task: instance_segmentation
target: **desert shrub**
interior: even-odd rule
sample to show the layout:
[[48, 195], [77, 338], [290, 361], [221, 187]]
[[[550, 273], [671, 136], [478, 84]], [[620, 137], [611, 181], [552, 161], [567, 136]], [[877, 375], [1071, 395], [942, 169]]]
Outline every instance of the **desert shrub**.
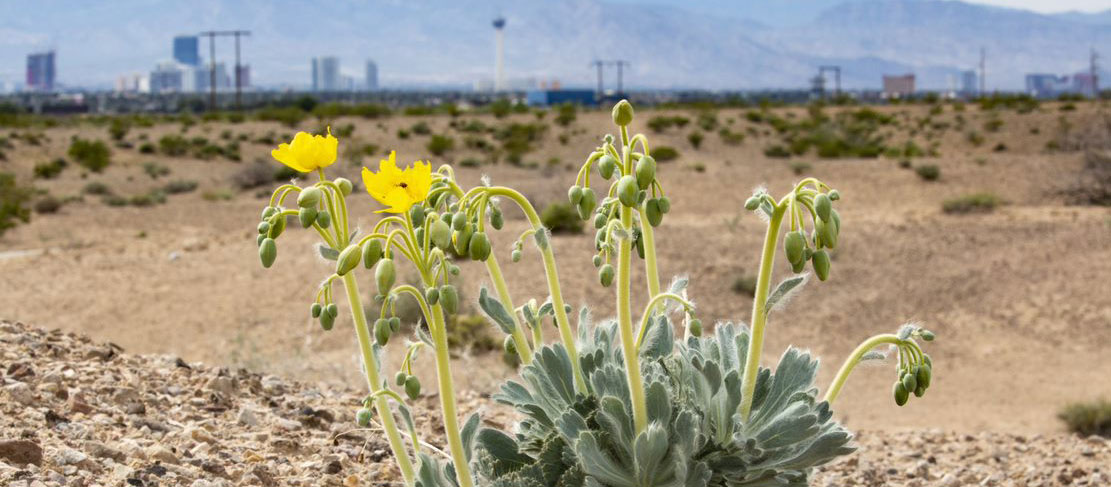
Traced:
[[82, 192], [86, 194], [95, 195], [107, 195], [112, 193], [111, 189], [105, 183], [101, 182], [90, 182], [84, 186]]
[[410, 131], [405, 129], [399, 129], [397, 132], [397, 137], [400, 139], [408, 139], [410, 136]]
[[1058, 413], [1057, 417], [1064, 422], [1070, 432], [1086, 436], [1095, 435], [1111, 437], [1111, 401], [1100, 399], [1095, 401], [1070, 403]]
[[718, 131], [718, 133], [721, 139], [724, 144], [733, 146], [740, 145], [743, 141], [745, 137], [744, 133], [730, 131], [728, 128], [723, 128]]
[[730, 287], [731, 291], [737, 294], [750, 296], [754, 296], [757, 283], [757, 277], [750, 274], [744, 274], [735, 278]]
[[[334, 136], [341, 138], [347, 138], [352, 136], [355, 130], [354, 124], [348, 123], [347, 124], [339, 125], [332, 129]], [[318, 130], [317, 133], [324, 133], [328, 130], [326, 126], [323, 130]]]
[[235, 193], [229, 189], [221, 188], [219, 189], [207, 190], [202, 193], [202, 199], [210, 202], [227, 201], [233, 199]]
[[191, 192], [197, 189], [199, 185], [197, 181], [191, 180], [174, 180], [169, 182], [163, 187], [163, 191], [167, 194], [178, 194]]
[[51, 195], [47, 194], [37, 199], [34, 204], [33, 208], [35, 213], [44, 214], [52, 214], [57, 212], [62, 207], [63, 203], [61, 200]]
[[697, 116], [696, 123], [703, 131], [710, 132], [714, 131], [718, 126], [717, 114], [715, 112], [708, 110], [700, 112]]
[[93, 172], [100, 172], [110, 164], [110, 153], [108, 148], [104, 141], [76, 138], [72, 141], [67, 153], [77, 164]]
[[972, 145], [978, 147], [984, 143], [985, 139], [979, 132], [971, 131], [966, 134], [966, 140]]
[[998, 132], [1002, 128], [1004, 124], [1003, 120], [993, 115], [993, 117], [985, 121], [983, 125], [983, 129], [987, 132]]
[[29, 222], [31, 215], [30, 209], [24, 206], [33, 193], [33, 188], [19, 184], [14, 174], [6, 172], [0, 172], [0, 236], [18, 224]]
[[496, 118], [505, 118], [512, 110], [512, 104], [507, 98], [501, 98], [489, 104], [488, 109]]
[[1085, 154], [1084, 166], [1078, 174], [1075, 182], [1070, 186], [1066, 192], [1067, 201], [1071, 204], [1106, 206], [1111, 206], [1111, 151], [1088, 150]]
[[412, 134], [421, 135], [427, 135], [431, 134], [431, 129], [428, 124], [424, 121], [419, 121], [410, 126], [409, 130]]
[[707, 167], [704, 162], [696, 162], [692, 164], [691, 164], [690, 168], [696, 172], [699, 173], [703, 173], [706, 171]]
[[268, 164], [264, 162], [257, 162], [246, 165], [241, 169], [232, 175], [232, 182], [240, 189], [250, 189], [278, 181], [285, 181], [299, 174], [283, 164], [276, 169], [274, 165]]
[[993, 152], [1005, 152], [1007, 149], [1007, 145], [1001, 142], [996, 144], [993, 148]]
[[163, 176], [169, 175], [172, 171], [167, 167], [154, 161], [147, 161], [142, 164], [143, 172], [152, 179], [156, 179]]
[[[479, 120], [472, 119], [465, 122], [455, 123], [452, 125], [457, 131], [468, 133], [483, 133], [488, 131], [490, 128]], [[542, 111], [537, 113], [543, 113]]]
[[941, 173], [940, 169], [937, 165], [929, 164], [926, 164], [915, 167], [915, 173], [922, 179], [926, 181], [935, 181], [939, 178]]
[[522, 156], [534, 150], [533, 144], [541, 140], [547, 129], [546, 125], [539, 123], [510, 123], [510, 124], [496, 131], [494, 135], [502, 144], [502, 148], [510, 159], [515, 158], [519, 159]]
[[812, 165], [810, 163], [802, 161], [796, 161], [789, 164], [792, 171], [795, 175], [802, 175], [808, 172], [812, 169]]
[[102, 200], [105, 205], [113, 207], [117, 207], [126, 206], [129, 204], [129, 199], [126, 197], [112, 194], [108, 194], [103, 196]]
[[130, 125], [129, 121], [121, 117], [115, 117], [110, 122], [108, 131], [110, 136], [113, 140], [120, 141], [125, 138], [130, 129]]
[[[490, 324], [486, 317], [478, 314], [458, 314], [453, 317], [452, 325], [448, 327], [448, 343], [450, 348], [463, 349], [483, 353], [501, 349], [502, 344], [500, 340], [495, 337], [493, 325]], [[414, 316], [419, 315], [419, 309], [414, 309]]]
[[128, 203], [137, 207], [148, 207], [158, 204], [162, 204], [166, 202], [166, 194], [160, 190], [156, 189], [148, 192], [134, 195], [128, 199]]
[[141, 154], [152, 154], [156, 152], [156, 148], [154, 144], [149, 142], [144, 142], [139, 145], [138, 150]]
[[436, 134], [430, 138], [426, 145], [427, 150], [434, 155], [441, 156], [454, 148], [454, 139], [448, 136]]
[[190, 141], [181, 135], [171, 134], [160, 137], [158, 144], [160, 152], [166, 156], [177, 157], [183, 156], [187, 154], [191, 146]]
[[772, 158], [788, 158], [793, 154], [787, 148], [779, 144], [775, 144], [765, 148], [764, 152], [765, 156]]
[[675, 160], [679, 158], [679, 152], [674, 147], [668, 146], [659, 146], [652, 149], [651, 154], [657, 162], [667, 162]]
[[295, 127], [301, 123], [306, 117], [306, 111], [293, 107], [267, 107], [258, 111], [256, 115], [259, 120], [264, 121], [272, 121], [277, 122], [289, 127]]
[[991, 193], [982, 192], [945, 200], [942, 205], [943, 212], [949, 214], [985, 213], [993, 211], [1001, 202], [1000, 198]]
[[553, 234], [576, 234], [582, 232], [583, 223], [576, 210], [570, 204], [564, 203], [553, 203], [546, 206], [541, 213], [541, 221], [545, 227], [549, 229]]
[[34, 177], [38, 179], [52, 179], [60, 175], [67, 165], [67, 161], [62, 158], [56, 158], [48, 162], [37, 163], [33, 168]]
[[564, 127], [568, 126], [576, 120], [578, 108], [576, 104], [570, 103], [562, 103], [557, 108], [557, 112], [554, 119], [557, 124]]
[[898, 163], [898, 167], [902, 169], [911, 169], [913, 166], [912, 161], [909, 159], [900, 159]]
[[469, 157], [461, 160], [458, 164], [462, 167], [478, 167], [482, 165], [482, 161], [476, 158]]
[[700, 148], [700, 146], [704, 138], [703, 132], [696, 131], [689, 133], [687, 138], [692, 147], [696, 149]]

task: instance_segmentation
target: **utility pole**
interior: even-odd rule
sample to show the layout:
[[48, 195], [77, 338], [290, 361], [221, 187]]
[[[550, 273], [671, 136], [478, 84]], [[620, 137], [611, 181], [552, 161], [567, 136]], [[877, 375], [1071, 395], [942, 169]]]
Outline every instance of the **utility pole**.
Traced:
[[1100, 94], [1098, 79], [1098, 54], [1094, 47], [1090, 50], [1090, 75], [1092, 80], [1093, 94], [1093, 98], [1098, 99]]
[[981, 47], [980, 52], [980, 56], [979, 69], [980, 73], [979, 80], [979, 94], [981, 97], [985, 96], [986, 76], [986, 49], [983, 47]]
[[617, 67], [617, 90], [618, 94], [623, 93], [623, 67], [632, 65], [628, 61], [624, 60], [615, 60], [608, 63]]
[[826, 72], [831, 72], [834, 74], [835, 86], [834, 93], [835, 97], [840, 95], [841, 89], [841, 70], [840, 66], [828, 65], [823, 66], [819, 66], [819, 72], [818, 76], [822, 81], [822, 90], [824, 93], [824, 81]]
[[241, 87], [240, 40], [240, 36], [250, 36], [250, 31], [242, 30], [233, 30], [231, 31], [208, 31], [200, 33], [199, 35], [208, 37], [210, 45], [210, 97], [209, 110], [216, 110], [216, 72], [215, 49], [215, 37], [220, 36], [233, 36], [235, 39], [235, 70], [236, 108], [240, 108], [241, 98]]
[[603, 87], [604, 89], [603, 80], [603, 70], [606, 63], [601, 60], [596, 60], [591, 63], [591, 66], [597, 68], [597, 92], [596, 96], [599, 101], [603, 98], [604, 94]]

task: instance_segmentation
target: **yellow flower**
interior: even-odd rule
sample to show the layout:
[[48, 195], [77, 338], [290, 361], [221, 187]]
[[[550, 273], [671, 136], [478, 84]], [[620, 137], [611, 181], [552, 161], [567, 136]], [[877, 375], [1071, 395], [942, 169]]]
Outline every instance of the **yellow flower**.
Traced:
[[414, 204], [422, 202], [427, 197], [432, 181], [431, 168], [430, 164], [418, 161], [403, 170], [399, 169], [396, 164], [396, 153], [391, 151], [388, 159], [380, 160], [378, 173], [373, 172], [364, 166], [362, 173], [363, 180], [369, 194], [379, 202], [389, 207], [376, 212], [404, 213]]
[[332, 136], [329, 128], [326, 136], [314, 135], [304, 132], [298, 132], [289, 144], [283, 143], [276, 149], [272, 151], [272, 156], [280, 162], [302, 173], [307, 173], [333, 164], [337, 157], [338, 139]]

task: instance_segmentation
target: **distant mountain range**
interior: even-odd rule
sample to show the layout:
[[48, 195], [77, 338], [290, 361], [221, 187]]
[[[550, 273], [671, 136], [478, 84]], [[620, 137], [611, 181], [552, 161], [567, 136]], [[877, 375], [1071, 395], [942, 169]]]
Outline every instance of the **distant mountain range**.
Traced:
[[[252, 66], [252, 82], [261, 85], [307, 86], [312, 56], [338, 55], [344, 73], [361, 81], [366, 59], [376, 60], [383, 86], [464, 86], [493, 77], [493, 16], [506, 16], [506, 64], [510, 79], [560, 80], [564, 86], [594, 86], [594, 72], [587, 66], [592, 59], [626, 59], [625, 85], [637, 88], [759, 89], [804, 87], [822, 64], [840, 65], [845, 88], [877, 88], [882, 74], [916, 73], [923, 88], [946, 88], [952, 76], [977, 64], [981, 46], [986, 47], [988, 89], [1020, 89], [1028, 72], [1068, 74], [1087, 69], [1089, 48], [1105, 49], [1103, 66], [1111, 66], [1111, 12], [1047, 14], [942, 0], [802, 0], [798, 2], [759, 1], [760, 8], [783, 10], [782, 17], [804, 15], [799, 6], [818, 8], [802, 21], [766, 23], [747, 18], [753, 6], [722, 0], [694, 0], [682, 6], [612, 0], [488, 1], [462, 0], [304, 2], [292, 0], [117, 0], [94, 3], [81, 0], [54, 0], [32, 10], [17, 2], [0, 3], [0, 80], [22, 81], [26, 53], [53, 45], [58, 51], [58, 80], [68, 85], [107, 86], [120, 74], [149, 71], [157, 62], [169, 59], [172, 35], [211, 29], [246, 28], [253, 32], [243, 45], [244, 60]], [[232, 63], [230, 39], [218, 41], [217, 59]], [[607, 71], [610, 88], [616, 73]], [[202, 56], [207, 56], [207, 42], [202, 42]]]

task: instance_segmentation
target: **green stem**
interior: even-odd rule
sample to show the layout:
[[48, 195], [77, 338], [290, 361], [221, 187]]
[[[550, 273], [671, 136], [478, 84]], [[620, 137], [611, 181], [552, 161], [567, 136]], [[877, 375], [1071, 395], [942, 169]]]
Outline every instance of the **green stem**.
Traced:
[[774, 260], [781, 226], [787, 205], [779, 204], [775, 208], [769, 222], [765, 240], [754, 300], [751, 320], [752, 324], [751, 335], [749, 342], [742, 386], [742, 401], [739, 409], [742, 422], [747, 422], [750, 417], [762, 350], [767, 316], [765, 308], [769, 292], [771, 275], [774, 269]]
[[641, 237], [644, 248], [644, 257], [649, 300], [655, 297], [660, 293], [659, 273], [658, 272], [653, 228], [648, 221], [644, 205], [642, 205], [639, 214], [641, 226]]
[[860, 344], [846, 360], [832, 382], [823, 400], [831, 404], [836, 400], [843, 386], [847, 380], [850, 374], [866, 353], [878, 346], [885, 344], [900, 345], [905, 341], [899, 339], [897, 335], [891, 334], [880, 334], [872, 337]]
[[652, 297], [645, 309], [640, 324], [636, 344], [638, 351], [641, 346], [645, 338], [648, 321], [651, 316], [653, 311], [661, 305], [665, 301], [670, 299], [678, 302], [688, 309], [694, 305], [679, 295], [672, 293], [663, 293]]
[[[556, 320], [562, 342], [572, 360], [572, 368], [575, 379], [577, 392], [587, 392], [587, 386], [578, 356], [574, 333], [571, 329], [566, 311], [551, 243], [549, 240], [545, 246], [539, 246], [544, 264]], [[539, 231], [543, 228], [543, 224], [531, 203], [520, 193], [510, 188], [502, 187], [491, 187], [486, 189], [491, 196], [504, 196], [513, 200], [525, 213], [532, 226]]]
[[431, 306], [432, 314], [432, 320], [430, 330], [435, 346], [436, 366], [444, 428], [460, 487], [473, 487], [473, 480], [463, 446], [457, 412], [453, 383], [451, 375], [446, 326], [442, 307], [438, 304]]
[[[635, 335], [632, 323], [630, 294], [631, 290], [632, 208], [621, 205], [619, 212], [621, 225], [630, 235], [618, 241], [618, 260], [616, 302], [617, 312], [627, 379], [633, 410], [635, 433], [639, 435], [647, 426], [647, 407]], [[631, 174], [630, 148], [627, 127], [622, 126], [621, 131], [623, 146], [623, 165], [626, 174]]]
[[[354, 272], [348, 272], [343, 278], [358, 340], [369, 390], [373, 394], [381, 390], [382, 382], [380, 378], [376, 360], [357, 283]], [[414, 485], [415, 471], [385, 396], [380, 395], [374, 400], [376, 409], [391, 448], [406, 484], [410, 486]]]
[[511, 335], [516, 346], [517, 352], [522, 365], [528, 365], [532, 359], [532, 351], [527, 338], [524, 334], [522, 325], [515, 310], [512, 300], [495, 254], [492, 253], [486, 260], [487, 268], [496, 290], [502, 303], [510, 313], [514, 323], [514, 328]]

